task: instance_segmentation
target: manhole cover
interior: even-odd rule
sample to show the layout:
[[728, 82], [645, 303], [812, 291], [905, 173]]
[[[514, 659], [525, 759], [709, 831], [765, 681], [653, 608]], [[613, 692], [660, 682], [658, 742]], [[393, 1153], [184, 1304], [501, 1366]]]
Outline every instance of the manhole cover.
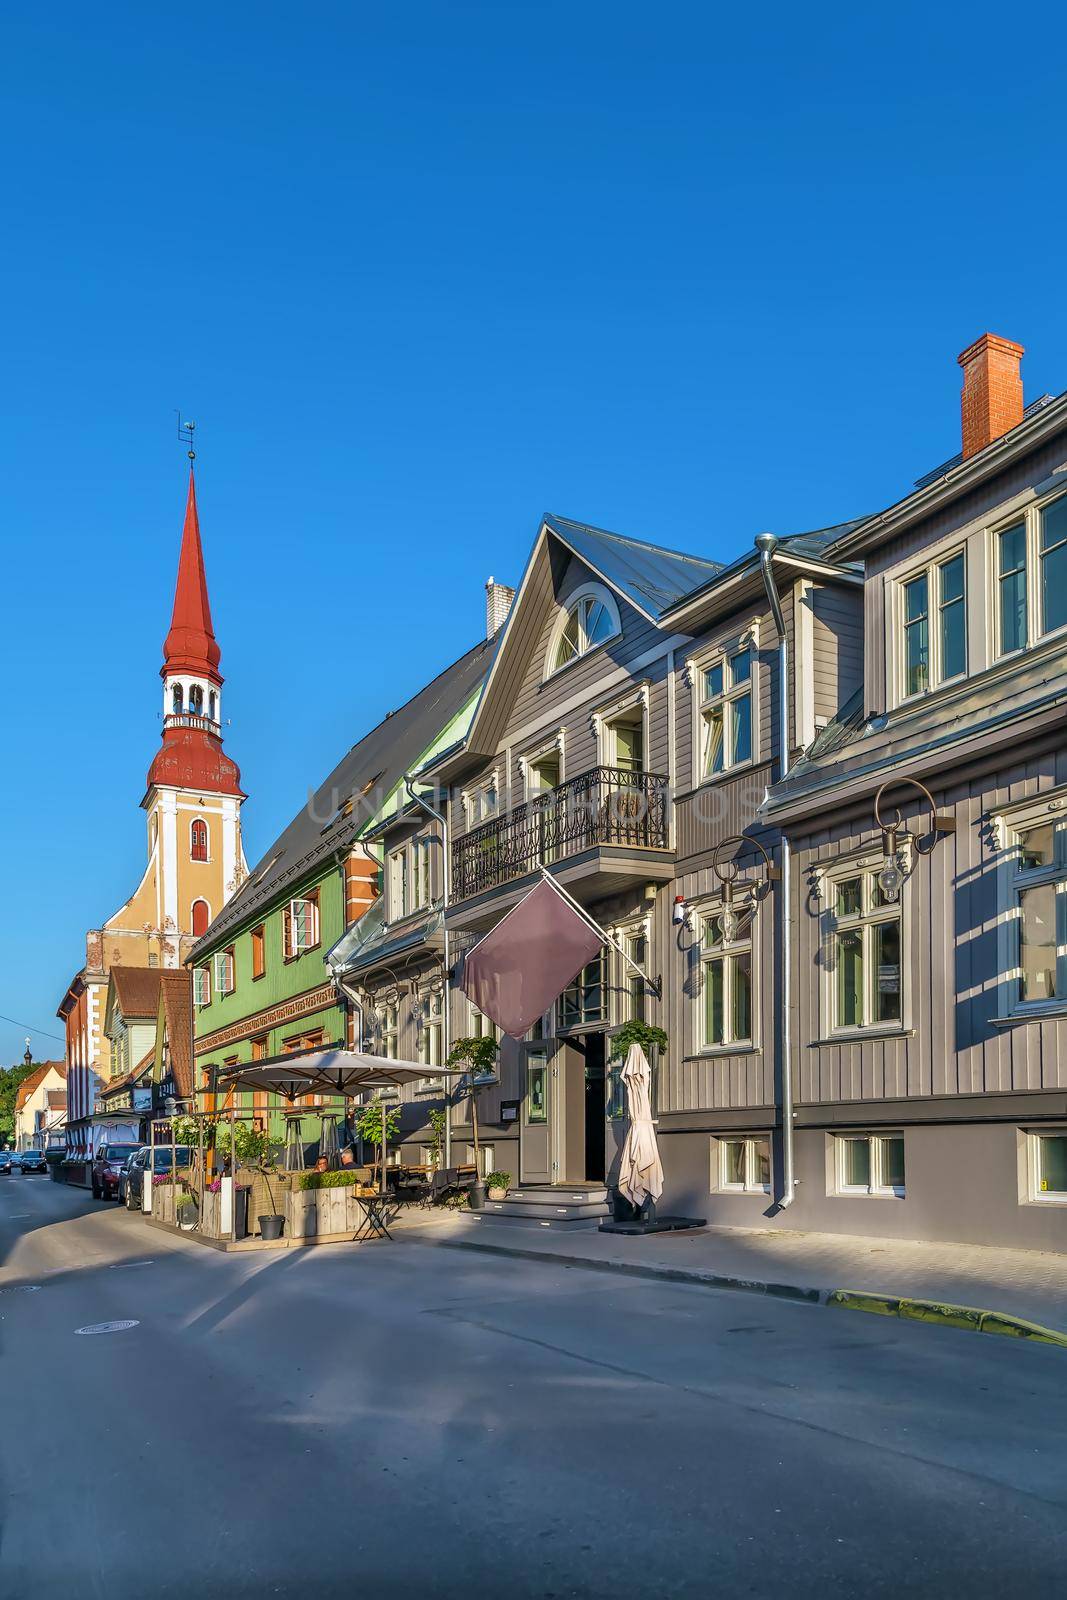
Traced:
[[94, 1335], [115, 1333], [133, 1328], [139, 1325], [138, 1320], [119, 1320], [91, 1325], [86, 1325], [74, 1331], [79, 1335]]

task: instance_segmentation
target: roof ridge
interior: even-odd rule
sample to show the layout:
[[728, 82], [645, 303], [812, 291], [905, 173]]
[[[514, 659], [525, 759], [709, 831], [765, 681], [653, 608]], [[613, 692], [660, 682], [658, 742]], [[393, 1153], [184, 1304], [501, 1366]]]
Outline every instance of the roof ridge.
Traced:
[[548, 522], [556, 521], [566, 523], [589, 532], [654, 551], [660, 554], [698, 563], [721, 570], [723, 564], [711, 558], [680, 550], [644, 539], [610, 530], [556, 513], [546, 512], [541, 520]]

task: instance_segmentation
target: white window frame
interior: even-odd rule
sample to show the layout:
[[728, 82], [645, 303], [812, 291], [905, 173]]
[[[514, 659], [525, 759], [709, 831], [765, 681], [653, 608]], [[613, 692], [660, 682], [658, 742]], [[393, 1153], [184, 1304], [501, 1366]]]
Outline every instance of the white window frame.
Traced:
[[[648, 1021], [649, 984], [642, 981], [618, 950], [609, 948], [609, 979], [608, 1016], [613, 1027], [632, 1019]], [[647, 976], [649, 954], [651, 950], [651, 915], [613, 926], [608, 930], [629, 959]], [[644, 956], [640, 959], [634, 952], [633, 946], [640, 940], [644, 940]]]
[[642, 763], [639, 769], [628, 769], [645, 773], [649, 772], [650, 738], [650, 686], [647, 679], [622, 696], [594, 711], [591, 718], [593, 730], [597, 740], [597, 765], [613, 768], [619, 767], [616, 743], [616, 727], [621, 722], [632, 724], [640, 722], [642, 743]]
[[[946, 685], [962, 682], [970, 671], [969, 610], [969, 573], [966, 544], [957, 544], [926, 561], [923, 565], [908, 571], [896, 580], [897, 604], [897, 699], [900, 704], [917, 701]], [[957, 559], [963, 560], [963, 588], [962, 603], [963, 609], [964, 665], [960, 672], [947, 676], [944, 672], [941, 616], [946, 607], [941, 594], [943, 569]], [[907, 680], [907, 590], [912, 583], [925, 578], [927, 586], [927, 684], [923, 689], [909, 690]]]
[[228, 947], [216, 953], [213, 959], [214, 969], [214, 987], [220, 998], [235, 993], [235, 955], [232, 947]]
[[[719, 641], [689, 658], [686, 665], [692, 695], [692, 762], [694, 787], [720, 782], [757, 764], [760, 758], [759, 675], [759, 654], [758, 631], [754, 623], [744, 632]], [[722, 706], [723, 765], [718, 771], [705, 773], [705, 728], [709, 713], [717, 706]], [[748, 757], [735, 762], [731, 760], [733, 704], [747, 697], [749, 701], [750, 736]], [[733, 686], [730, 681], [730, 662], [746, 651], [750, 658], [749, 677]], [[723, 688], [719, 693], [706, 693], [707, 677], [716, 667], [721, 667]]]
[[211, 1004], [211, 971], [208, 965], [194, 968], [193, 985], [194, 1004], [197, 1010], [202, 1010]]
[[[500, 812], [500, 794], [498, 778], [498, 770], [494, 769], [461, 793], [466, 829], [471, 830], [496, 818]], [[489, 795], [493, 797], [490, 803]]]
[[[994, 840], [1000, 853], [998, 873], [998, 968], [1003, 989], [1000, 1021], [1022, 1021], [1067, 1013], [1067, 784], [1030, 799], [1001, 809], [993, 819]], [[1055, 886], [1056, 928], [1055, 995], [1045, 999], [1024, 999], [1021, 995], [1021, 892], [1045, 884]], [[1050, 826], [1054, 829], [1054, 861], [1046, 867], [1024, 868], [1020, 863], [1021, 836], [1037, 827]]]
[[[695, 944], [695, 953], [699, 974], [695, 1004], [697, 1012], [694, 1031], [700, 1054], [728, 1054], [755, 1048], [757, 1025], [757, 965], [755, 946], [757, 907], [754, 903], [737, 912], [739, 923], [738, 933], [733, 940], [725, 941], [718, 926], [718, 917], [722, 902], [705, 902], [693, 905], [693, 914], [699, 928], [699, 939]], [[718, 961], [723, 963], [723, 1004], [724, 1038], [720, 1041], [709, 1040], [707, 1024], [708, 967]], [[737, 957], [749, 955], [750, 989], [750, 1025], [748, 1037], [734, 1036], [733, 1028]], [[709, 941], [709, 932], [714, 929], [715, 939]]]
[[[992, 659], [997, 662], [1018, 655], [1051, 637], [1067, 632], [1067, 622], [1056, 629], [1048, 629], [1045, 624], [1043, 600], [1043, 563], [1045, 556], [1041, 549], [1041, 530], [1043, 514], [1057, 501], [1065, 497], [1060, 489], [997, 521], [990, 529], [990, 569], [991, 575], [993, 640]], [[1009, 650], [1003, 648], [1001, 616], [1001, 591], [1000, 536], [1018, 525], [1023, 525], [1025, 546], [1026, 612], [1026, 635], [1022, 644]]]
[[[874, 1133], [858, 1130], [844, 1130], [831, 1134], [834, 1184], [833, 1196], [844, 1198], [873, 1198], [878, 1199], [905, 1198], [907, 1158], [905, 1136], [900, 1129], [888, 1129]], [[848, 1183], [846, 1143], [851, 1140], [867, 1141], [869, 1145], [869, 1162], [870, 1180], [865, 1186]], [[905, 1183], [893, 1185], [885, 1181], [885, 1143], [890, 1140], [904, 1141]]]
[[287, 957], [293, 958], [317, 947], [320, 941], [319, 907], [316, 899], [309, 896], [294, 896], [288, 903], [288, 944]]
[[[823, 905], [821, 946], [823, 975], [823, 1033], [826, 1038], [858, 1038], [907, 1032], [911, 988], [907, 981], [907, 878], [898, 900], [878, 907], [874, 901], [875, 879], [882, 862], [882, 854], [866, 853], [824, 864], [819, 873], [819, 894]], [[872, 928], [895, 919], [900, 924], [899, 949], [900, 1016], [895, 1019], [877, 1019], [873, 1017], [876, 971], [872, 955]], [[863, 1022], [845, 1024], [838, 1019], [837, 958], [836, 939], [840, 930], [861, 929], [863, 969]], [[843, 881], [862, 878], [861, 912], [842, 915], [837, 910], [838, 889]]]
[[[599, 1017], [587, 1017], [583, 1005], [582, 1014], [574, 1021], [564, 1021], [563, 1001], [565, 993], [579, 986], [586, 968], [584, 967], [572, 984], [568, 984], [555, 1002], [556, 1032], [567, 1034], [597, 1029], [609, 1025], [611, 1014], [610, 988], [611, 972], [606, 956], [606, 950], [602, 948], [598, 955], [592, 957], [587, 967], [599, 961], [601, 968], [600, 988], [602, 997]], [[594, 986], [590, 984], [582, 986], [585, 990]]]
[[421, 835], [411, 841], [411, 862], [409, 872], [412, 906], [413, 911], [425, 910], [433, 904], [432, 856], [433, 839], [428, 835]]
[[[710, 1141], [711, 1179], [710, 1188], [713, 1193], [758, 1195], [768, 1195], [772, 1192], [773, 1176], [773, 1143], [770, 1133], [721, 1132], [712, 1136]], [[737, 1143], [744, 1144], [743, 1166], [745, 1175], [742, 1183], [730, 1181], [728, 1175], [727, 1145]], [[766, 1184], [756, 1176], [759, 1171], [759, 1157], [755, 1146], [763, 1144], [767, 1145], [768, 1167], [768, 1180]]]
[[408, 849], [407, 844], [388, 853], [388, 919], [390, 923], [402, 920], [408, 915], [409, 870]]
[[1027, 1129], [1025, 1133], [1026, 1147], [1027, 1195], [1029, 1203], [1041, 1205], [1060, 1206], [1067, 1205], [1067, 1191], [1041, 1191], [1040, 1140], [1047, 1137], [1067, 1137], [1067, 1125], [1051, 1126]]
[[[593, 582], [584, 584], [567, 597], [560, 607], [549, 641], [545, 656], [543, 676], [545, 680], [567, 670], [594, 651], [602, 648], [620, 635], [622, 631], [619, 609], [615, 598], [607, 587], [598, 583]], [[593, 645], [588, 644], [585, 631], [585, 616], [589, 607], [598, 602], [607, 612], [612, 630]], [[577, 654], [567, 661], [556, 665], [556, 661], [564, 631], [573, 612], [580, 607]]]
[[383, 1057], [392, 1060], [398, 1059], [399, 1031], [399, 1002], [379, 1002], [375, 1006], [376, 1031], [380, 1045], [380, 1052]]
[[[420, 1063], [426, 1066], [439, 1067], [444, 1065], [444, 991], [428, 987], [420, 996], [421, 1003], [418, 1047]], [[443, 1080], [436, 1077], [429, 1077], [418, 1080], [418, 1089], [422, 1091], [440, 1088]]]
[[547, 789], [534, 785], [534, 770], [545, 759], [555, 757], [557, 762], [559, 777], [557, 787], [565, 782], [564, 730], [559, 729], [547, 740], [519, 756], [517, 761], [523, 781], [524, 798], [529, 801], [553, 793], [552, 787]]

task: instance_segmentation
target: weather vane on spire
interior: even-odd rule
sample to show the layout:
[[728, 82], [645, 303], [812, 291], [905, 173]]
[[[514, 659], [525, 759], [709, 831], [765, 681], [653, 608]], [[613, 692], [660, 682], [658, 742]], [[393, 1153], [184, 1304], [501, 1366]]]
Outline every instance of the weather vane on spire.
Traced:
[[182, 422], [180, 410], [176, 412], [178, 419], [178, 436], [180, 440], [188, 444], [188, 458], [192, 464], [195, 460], [194, 439], [195, 421]]

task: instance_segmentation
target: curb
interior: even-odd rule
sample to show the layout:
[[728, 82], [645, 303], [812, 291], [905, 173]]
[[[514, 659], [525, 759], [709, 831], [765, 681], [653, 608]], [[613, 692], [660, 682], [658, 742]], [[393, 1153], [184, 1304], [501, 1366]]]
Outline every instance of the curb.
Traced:
[[892, 1316], [973, 1331], [1017, 1338], [1067, 1348], [1067, 1333], [1006, 1313], [950, 1303], [908, 1298], [899, 1298], [866, 1292], [834, 1290], [826, 1297], [826, 1306], [857, 1310], [884, 1316]]
[[1067, 1333], [1010, 1314], [944, 1302], [841, 1289], [823, 1289], [746, 1279], [697, 1270], [596, 1259], [574, 1254], [473, 1240], [445, 1239], [409, 1234], [412, 1242], [432, 1244], [440, 1248], [473, 1251], [526, 1260], [544, 1262], [655, 1281], [679, 1283], [758, 1294], [829, 1308], [848, 1309], [1067, 1348]]

